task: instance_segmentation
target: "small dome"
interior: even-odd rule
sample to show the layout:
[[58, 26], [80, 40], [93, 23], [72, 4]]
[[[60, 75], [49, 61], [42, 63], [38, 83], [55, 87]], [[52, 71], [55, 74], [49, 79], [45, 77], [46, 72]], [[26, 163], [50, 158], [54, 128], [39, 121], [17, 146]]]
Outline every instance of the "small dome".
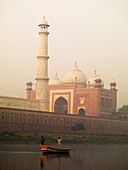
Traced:
[[117, 84], [114, 80], [114, 78], [110, 83], [110, 85], [115, 85], [116, 87]]
[[90, 88], [91, 85], [91, 87], [95, 87], [96, 85], [96, 83], [100, 83], [100, 86], [103, 87], [104, 87], [104, 83], [103, 80], [99, 77], [100, 76], [96, 74], [96, 70], [95, 73], [88, 81], [87, 84]]
[[29, 79], [26, 84], [26, 85], [30, 85], [28, 86], [33, 85], [31, 81]]
[[114, 78], [110, 83], [110, 89], [112, 90], [116, 90], [116, 86], [117, 84], [114, 80]]
[[54, 85], [61, 84], [63, 82], [58, 78], [57, 73], [56, 73], [55, 77], [53, 79], [49, 80], [49, 85]]
[[77, 82], [78, 83], [82, 83], [86, 84], [87, 80], [86, 76], [84, 74], [76, 65], [75, 63], [75, 67], [74, 67], [68, 71], [68, 73], [64, 76], [63, 83], [73, 83]]
[[49, 26], [47, 21], [46, 21], [45, 17], [44, 17], [39, 24], [40, 27], [42, 25]]

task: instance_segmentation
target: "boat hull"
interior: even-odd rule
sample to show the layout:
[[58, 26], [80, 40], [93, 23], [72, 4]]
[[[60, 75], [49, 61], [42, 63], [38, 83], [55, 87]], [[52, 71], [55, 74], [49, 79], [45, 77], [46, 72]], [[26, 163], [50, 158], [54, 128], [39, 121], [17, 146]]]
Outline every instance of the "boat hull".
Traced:
[[55, 148], [44, 145], [40, 145], [42, 146], [40, 147], [42, 152], [44, 153], [42, 154], [69, 154], [69, 153], [71, 149], [72, 148]]

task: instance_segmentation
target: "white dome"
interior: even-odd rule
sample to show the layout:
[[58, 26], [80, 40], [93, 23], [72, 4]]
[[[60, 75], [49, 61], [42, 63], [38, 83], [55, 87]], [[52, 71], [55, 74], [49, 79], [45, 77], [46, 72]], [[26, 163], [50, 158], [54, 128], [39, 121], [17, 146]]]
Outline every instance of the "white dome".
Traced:
[[58, 78], [57, 73], [54, 78], [50, 80], [49, 81], [49, 85], [54, 85], [61, 84], [63, 82]]
[[68, 73], [64, 76], [63, 83], [73, 83], [77, 82], [78, 83], [82, 83], [86, 84], [87, 80], [86, 76], [84, 74], [76, 65], [75, 63], [75, 67], [74, 67], [68, 71]]
[[96, 81], [99, 81], [102, 88], [104, 86], [104, 82], [103, 81], [99, 76], [99, 75], [96, 74], [96, 71], [95, 74], [88, 80], [87, 84], [88, 86], [92, 86], [92, 87], [96, 86]]

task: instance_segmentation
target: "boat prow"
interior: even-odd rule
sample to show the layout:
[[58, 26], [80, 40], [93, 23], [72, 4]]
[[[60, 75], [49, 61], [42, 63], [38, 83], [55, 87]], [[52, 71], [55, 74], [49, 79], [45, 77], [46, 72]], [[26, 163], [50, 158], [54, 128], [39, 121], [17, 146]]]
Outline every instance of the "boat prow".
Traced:
[[58, 148], [50, 147], [46, 145], [40, 145], [40, 148], [44, 155], [45, 154], [69, 154], [70, 151], [72, 149], [68, 147], [66, 148]]

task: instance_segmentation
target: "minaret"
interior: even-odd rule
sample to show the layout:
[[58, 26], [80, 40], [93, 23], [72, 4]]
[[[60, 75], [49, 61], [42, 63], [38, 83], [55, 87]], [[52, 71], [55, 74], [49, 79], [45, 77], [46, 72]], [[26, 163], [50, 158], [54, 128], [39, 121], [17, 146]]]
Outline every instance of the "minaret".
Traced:
[[27, 90], [27, 99], [31, 99], [31, 93], [33, 89], [32, 90], [32, 85], [33, 85], [31, 81], [29, 81], [31, 80], [27, 81], [26, 86], [27, 84], [26, 92]]
[[39, 34], [39, 40], [38, 57], [37, 55], [38, 63], [37, 73], [36, 82], [36, 100], [39, 100], [41, 104], [40, 107], [41, 110], [45, 111], [49, 111], [49, 107], [48, 94], [48, 80], [49, 82], [48, 73], [48, 58], [49, 60], [48, 53], [48, 33], [49, 35], [48, 28], [49, 26], [47, 22], [44, 17], [40, 24], [39, 25], [40, 29]]

